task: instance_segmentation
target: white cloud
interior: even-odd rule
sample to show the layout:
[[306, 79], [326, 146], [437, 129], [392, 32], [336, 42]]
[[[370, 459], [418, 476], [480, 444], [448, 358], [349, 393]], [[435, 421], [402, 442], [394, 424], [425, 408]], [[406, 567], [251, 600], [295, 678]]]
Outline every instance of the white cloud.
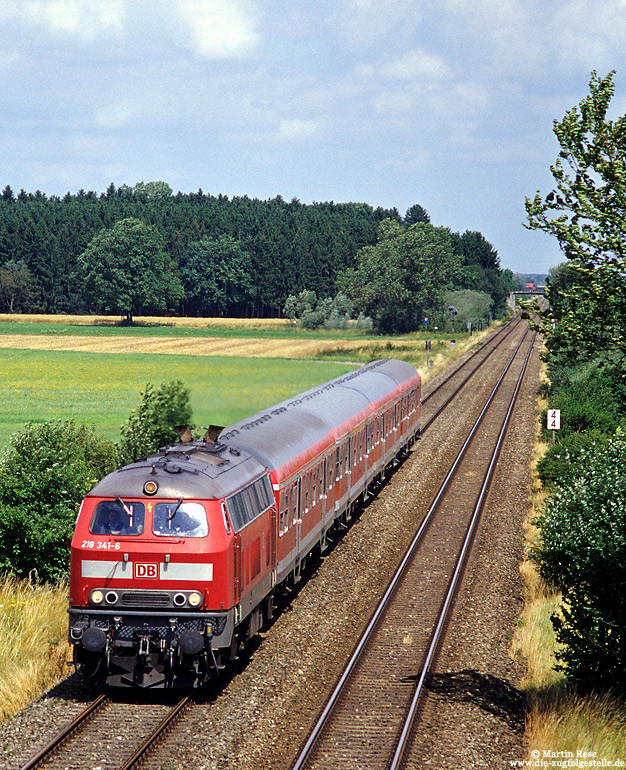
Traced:
[[391, 60], [387, 59], [371, 64], [358, 65], [355, 69], [356, 76], [362, 79], [369, 79], [378, 80], [381, 76], [390, 80], [424, 82], [442, 81], [451, 77], [451, 70], [444, 58], [436, 54], [431, 54], [421, 49], [414, 49], [399, 57]]
[[282, 141], [295, 141], [309, 138], [318, 134], [322, 128], [318, 121], [310, 119], [301, 119], [296, 118], [292, 119], [280, 119], [279, 128], [276, 137]]
[[464, 39], [477, 64], [493, 72], [515, 76], [531, 76], [541, 71], [575, 72], [581, 67], [588, 69], [608, 69], [622, 58], [623, 41], [626, 34], [626, 0], [558, 0], [548, 3], [543, 0], [433, 0], [442, 15], [442, 31], [452, 39]]
[[556, 12], [552, 20], [553, 43], [560, 69], [569, 70], [582, 66], [590, 70], [604, 68], [609, 69], [613, 64], [616, 55], [621, 56], [626, 28], [626, 3], [621, 0], [605, 0], [600, 11], [593, 0], [566, 0]]
[[0, 6], [0, 20], [14, 20], [33, 26], [37, 26], [58, 35], [73, 37], [86, 41], [91, 40], [104, 33], [118, 34], [123, 31], [126, 14], [125, 0], [5, 0]]
[[243, 58], [254, 52], [260, 41], [260, 36], [256, 30], [253, 9], [247, 0], [178, 0], [178, 15], [184, 29], [188, 44], [200, 58], [215, 59], [232, 59]]

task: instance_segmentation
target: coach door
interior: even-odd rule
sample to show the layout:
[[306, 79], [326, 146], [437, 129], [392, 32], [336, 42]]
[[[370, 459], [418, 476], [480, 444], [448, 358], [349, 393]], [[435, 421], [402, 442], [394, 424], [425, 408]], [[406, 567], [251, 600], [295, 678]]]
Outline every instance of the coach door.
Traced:
[[302, 491], [303, 476], [300, 476], [296, 482], [297, 508], [297, 515], [295, 521], [295, 545], [297, 557], [299, 562], [300, 546], [301, 540], [302, 518], [304, 511], [304, 497]]
[[235, 602], [239, 601], [241, 597], [242, 583], [242, 558], [241, 537], [239, 533], [235, 533], [234, 538], [234, 596]]

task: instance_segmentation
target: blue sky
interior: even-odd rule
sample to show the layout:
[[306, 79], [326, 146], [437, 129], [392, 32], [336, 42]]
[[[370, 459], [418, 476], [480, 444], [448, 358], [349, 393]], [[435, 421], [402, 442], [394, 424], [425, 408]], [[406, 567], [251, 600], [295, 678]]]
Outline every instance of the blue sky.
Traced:
[[415, 202], [424, 206], [434, 223], [456, 231], [479, 230], [498, 250], [503, 266], [519, 272], [544, 272], [563, 258], [551, 237], [524, 229], [524, 197], [553, 189], [549, 168], [559, 152], [551, 124], [586, 95], [591, 71], [617, 70], [614, 112], [626, 112], [626, 0], [259, 0], [0, 0], [0, 124], [2, 155], [0, 186], [61, 195], [83, 188], [103, 192], [108, 185], [165, 180], [177, 191], [192, 191], [316, 201], [359, 201], [404, 211]]

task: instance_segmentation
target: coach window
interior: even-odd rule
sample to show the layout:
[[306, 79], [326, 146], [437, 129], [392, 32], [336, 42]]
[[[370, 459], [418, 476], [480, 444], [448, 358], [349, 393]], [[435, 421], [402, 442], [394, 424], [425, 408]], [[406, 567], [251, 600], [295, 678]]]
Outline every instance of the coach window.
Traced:
[[290, 519], [289, 526], [293, 526], [296, 522], [298, 517], [298, 482], [297, 480], [292, 483], [290, 494]]
[[279, 500], [279, 536], [283, 535], [287, 528], [286, 526], [287, 514], [287, 490], [284, 489], [280, 491]]
[[329, 454], [326, 459], [326, 491], [327, 493], [331, 491], [333, 487], [334, 483], [334, 479], [336, 474], [336, 460], [334, 460], [332, 454]]
[[208, 533], [208, 526], [205, 508], [200, 503], [180, 502], [172, 502], [170, 503], [158, 503], [155, 507], [153, 517], [153, 534], [160, 536], [205, 537]]

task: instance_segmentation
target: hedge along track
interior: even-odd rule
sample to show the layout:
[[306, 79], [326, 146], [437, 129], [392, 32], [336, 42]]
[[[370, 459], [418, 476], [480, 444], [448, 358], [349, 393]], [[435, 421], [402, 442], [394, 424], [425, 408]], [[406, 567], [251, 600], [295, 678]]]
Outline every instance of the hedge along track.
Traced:
[[91, 767], [100, 767], [110, 770], [130, 770], [140, 767], [142, 761], [150, 750], [172, 726], [191, 700], [187, 694], [174, 705], [167, 703], [151, 703], [113, 702], [104, 693], [97, 698], [35, 756], [22, 766], [21, 770], [84, 770]]
[[425, 683], [443, 639], [469, 550], [475, 534], [496, 463], [535, 340], [527, 331], [506, 366], [473, 427], [369, 623], [335, 688], [292, 766], [292, 770], [333, 770], [339, 766], [344, 770], [396, 770], [403, 765], [413, 735], [419, 728], [417, 721]]

